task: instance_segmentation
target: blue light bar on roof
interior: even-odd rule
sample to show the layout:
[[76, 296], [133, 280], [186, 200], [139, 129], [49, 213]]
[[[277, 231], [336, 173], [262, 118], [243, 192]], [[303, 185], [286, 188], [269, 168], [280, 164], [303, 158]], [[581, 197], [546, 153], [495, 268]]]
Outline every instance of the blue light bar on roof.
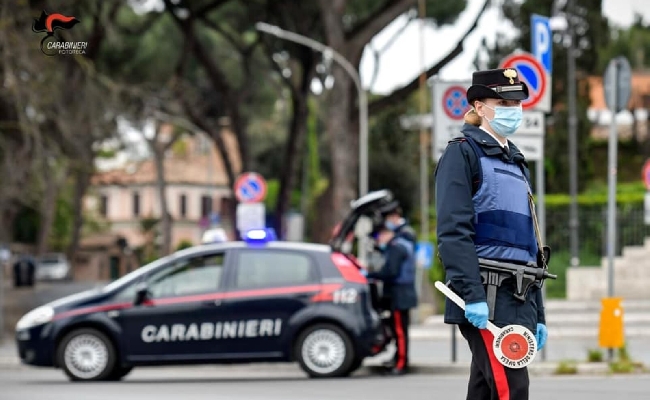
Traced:
[[243, 241], [249, 244], [262, 244], [277, 240], [276, 234], [273, 228], [265, 228], [261, 229], [255, 229], [247, 231], [243, 236]]

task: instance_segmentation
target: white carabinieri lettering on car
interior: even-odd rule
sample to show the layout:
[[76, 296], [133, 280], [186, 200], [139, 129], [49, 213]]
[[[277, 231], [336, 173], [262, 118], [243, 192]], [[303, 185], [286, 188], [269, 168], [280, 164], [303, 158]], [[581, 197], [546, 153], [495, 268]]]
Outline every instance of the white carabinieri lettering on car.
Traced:
[[250, 319], [252, 320], [228, 321], [212, 323], [208, 322], [198, 323], [192, 323], [188, 325], [177, 323], [169, 325], [165, 324], [157, 326], [155, 325], [146, 325], [141, 332], [141, 338], [144, 343], [151, 343], [181, 341], [191, 341], [219, 339], [242, 338], [275, 337], [279, 336], [282, 331], [282, 319]]

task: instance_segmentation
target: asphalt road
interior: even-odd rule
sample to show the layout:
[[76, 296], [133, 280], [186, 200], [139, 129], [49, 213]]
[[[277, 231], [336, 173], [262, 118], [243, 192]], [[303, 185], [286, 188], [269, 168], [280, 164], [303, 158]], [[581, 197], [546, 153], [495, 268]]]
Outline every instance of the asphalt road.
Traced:
[[[400, 377], [386, 377], [359, 374], [347, 379], [325, 380], [308, 379], [293, 365], [275, 367], [257, 366], [223, 367], [152, 368], [135, 370], [123, 382], [107, 383], [69, 383], [60, 371], [36, 369], [0, 371], [0, 399], [5, 400], [18, 400], [33, 399], [46, 400], [73, 399], [96, 400], [111, 399], [164, 400], [191, 399], [234, 400], [329, 400], [333, 399], [350, 400], [366, 399], [379, 400], [407, 399], [411, 400], [430, 399], [460, 400], [465, 398], [466, 376], [452, 376], [416, 375]], [[615, 397], [629, 400], [647, 400], [650, 383], [647, 375], [607, 377], [532, 377], [530, 400], [610, 400]]]

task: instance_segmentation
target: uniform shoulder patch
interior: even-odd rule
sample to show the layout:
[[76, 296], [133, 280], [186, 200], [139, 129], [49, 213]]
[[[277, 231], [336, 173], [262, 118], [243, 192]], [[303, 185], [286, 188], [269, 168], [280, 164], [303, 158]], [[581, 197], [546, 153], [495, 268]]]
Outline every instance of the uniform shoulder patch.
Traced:
[[449, 139], [448, 144], [455, 143], [459, 143], [468, 141], [467, 140], [467, 139], [463, 137], [457, 137], [450, 140]]

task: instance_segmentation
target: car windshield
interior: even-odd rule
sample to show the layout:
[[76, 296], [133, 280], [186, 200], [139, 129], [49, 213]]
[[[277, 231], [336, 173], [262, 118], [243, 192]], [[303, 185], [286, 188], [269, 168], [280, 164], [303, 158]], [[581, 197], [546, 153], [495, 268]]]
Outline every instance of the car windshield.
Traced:
[[138, 279], [152, 270], [165, 263], [173, 259], [174, 259], [174, 255], [168, 255], [170, 256], [163, 257], [137, 269], [130, 273], [112, 282], [105, 286], [102, 290], [104, 292], [110, 292], [114, 290], [119, 288], [124, 285]]

